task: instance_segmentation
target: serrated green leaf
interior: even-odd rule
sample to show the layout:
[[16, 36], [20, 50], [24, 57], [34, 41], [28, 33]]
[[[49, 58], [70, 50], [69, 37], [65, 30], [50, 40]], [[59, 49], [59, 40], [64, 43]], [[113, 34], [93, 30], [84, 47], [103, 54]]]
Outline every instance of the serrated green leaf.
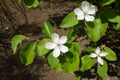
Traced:
[[96, 61], [97, 60], [92, 58], [88, 55], [86, 55], [81, 58], [82, 63], [80, 69], [82, 72], [91, 68], [95, 65]]
[[108, 52], [108, 55], [105, 56], [106, 59], [110, 61], [116, 61], [117, 59], [116, 53], [111, 49], [108, 47], [104, 47], [104, 51]]
[[42, 40], [38, 42], [36, 49], [36, 53], [38, 56], [42, 56], [49, 52], [49, 50], [45, 48], [45, 46], [47, 42], [51, 42], [51, 39], [47, 38], [46, 39], [42, 39]]
[[97, 68], [97, 72], [100, 77], [103, 78], [107, 75], [108, 67], [107, 62], [103, 60], [104, 64], [105, 65], [102, 65], [98, 64]]
[[74, 26], [79, 23], [78, 22], [78, 21], [74, 12], [72, 12], [68, 14], [63, 20], [60, 26], [62, 28], [69, 28]]
[[42, 27], [42, 33], [49, 37], [51, 37], [51, 36], [53, 33], [54, 32], [53, 29], [52, 25], [48, 22], [45, 22]]
[[18, 45], [22, 42], [22, 40], [26, 37], [23, 35], [16, 35], [12, 38], [11, 43], [12, 49], [15, 55]]
[[103, 4], [103, 6], [109, 5], [116, 1], [117, 0], [101, 0], [101, 1]]
[[34, 59], [35, 55], [36, 42], [35, 44], [35, 42], [31, 42], [27, 44], [22, 48], [22, 50], [20, 52], [20, 57], [21, 63], [26, 64], [24, 65], [28, 65], [32, 63]]
[[101, 23], [101, 19], [95, 19], [93, 23], [91, 22], [86, 22], [86, 25], [88, 29], [88, 34], [87, 32], [88, 36], [93, 40], [91, 41], [97, 42], [100, 38], [103, 34], [104, 35], [107, 29], [108, 25], [107, 23]]

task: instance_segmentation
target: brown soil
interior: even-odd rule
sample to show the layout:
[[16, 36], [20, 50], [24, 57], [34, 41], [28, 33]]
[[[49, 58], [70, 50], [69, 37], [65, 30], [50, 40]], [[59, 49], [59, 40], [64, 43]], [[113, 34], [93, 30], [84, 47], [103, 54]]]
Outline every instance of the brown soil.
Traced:
[[[41, 38], [45, 36], [41, 34], [41, 30], [42, 24], [46, 21], [50, 21], [54, 28], [54, 30], [55, 32], [60, 34], [63, 35], [67, 33], [67, 29], [60, 29], [59, 26], [63, 18], [71, 11], [77, 6], [80, 1], [81, 0], [62, 0], [54, 1], [51, 3], [46, 2], [48, 1], [41, 1], [40, 6], [36, 7], [38, 8], [33, 8], [29, 9], [24, 6], [25, 5], [21, 3], [21, 4], [16, 3], [15, 0], [0, 0], [0, 79], [3, 80], [75, 80], [76, 76], [75, 74], [70, 74], [63, 72], [65, 71], [60, 72], [56, 72], [48, 66], [44, 57], [36, 57], [34, 61], [31, 65], [27, 66], [24, 65], [20, 63], [19, 56], [18, 54], [14, 55], [11, 49], [11, 45], [10, 42], [12, 37], [17, 34], [23, 34], [27, 36], [36, 40]], [[116, 31], [114, 31], [108, 30], [112, 33], [113, 32], [115, 36], [115, 37], [111, 38], [102, 38], [102, 40], [97, 43], [99, 44], [103, 44], [105, 43], [113, 48], [118, 54], [118, 61], [116, 62], [109, 62], [109, 68], [110, 68], [109, 72], [108, 77], [105, 78], [105, 80], [119, 80], [120, 78], [120, 67], [119, 59], [120, 61], [120, 56], [118, 52], [120, 52], [120, 48], [118, 43], [120, 43], [120, 37], [116, 37], [118, 35], [115, 34], [120, 34], [120, 32], [116, 33]], [[86, 36], [79, 36], [77, 39], [77, 40], [81, 47], [81, 50], [84, 51], [85, 47], [85, 46], [90, 44], [90, 41], [88, 37]], [[95, 75], [96, 75], [95, 71], [96, 70], [92, 69], [93, 74], [90, 74], [88, 73], [92, 71], [85, 72], [86, 75], [85, 76], [84, 75], [82, 80], [97, 80]], [[113, 43], [110, 42], [112, 41]], [[114, 47], [113, 45], [114, 43]]]

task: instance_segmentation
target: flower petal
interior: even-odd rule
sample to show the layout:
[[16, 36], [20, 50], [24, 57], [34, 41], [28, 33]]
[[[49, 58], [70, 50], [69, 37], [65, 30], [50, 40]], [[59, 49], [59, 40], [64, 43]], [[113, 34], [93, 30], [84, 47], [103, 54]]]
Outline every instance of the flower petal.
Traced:
[[96, 54], [100, 54], [100, 48], [98, 46], [95, 51]]
[[104, 56], [108, 55], [108, 52], [101, 52], [100, 55], [101, 57]]
[[56, 47], [53, 52], [53, 55], [56, 59], [60, 54], [60, 49], [57, 47]]
[[60, 45], [60, 47], [59, 47], [61, 52], [64, 53], [68, 52], [68, 47], [64, 46], [65, 45]]
[[46, 43], [45, 47], [48, 49], [53, 49], [58, 45], [52, 42], [47, 42], [49, 43]]
[[82, 12], [79, 8], [75, 8], [77, 9], [74, 9], [74, 12], [77, 16], [78, 21], [79, 20], [83, 20], [84, 19], [84, 15], [83, 10]]
[[87, 14], [95, 14], [97, 11], [98, 10], [96, 6], [92, 5], [91, 6], [88, 10]]
[[60, 44], [63, 44], [67, 42], [67, 36], [62, 36], [59, 41]]
[[100, 57], [98, 57], [97, 60], [99, 64], [103, 65], [104, 64], [102, 58]]
[[83, 1], [81, 6], [83, 11], [83, 12], [87, 12], [89, 8], [90, 4], [89, 6], [89, 2], [85, 1]]
[[93, 53], [92, 54], [91, 52], [90, 57], [95, 58], [97, 57], [97, 54]]
[[52, 37], [53, 42], [57, 43], [59, 40], [59, 35], [55, 33], [54, 34], [53, 32]]
[[88, 15], [87, 16], [86, 14], [85, 19], [87, 22], [92, 21], [94, 21], [94, 16]]

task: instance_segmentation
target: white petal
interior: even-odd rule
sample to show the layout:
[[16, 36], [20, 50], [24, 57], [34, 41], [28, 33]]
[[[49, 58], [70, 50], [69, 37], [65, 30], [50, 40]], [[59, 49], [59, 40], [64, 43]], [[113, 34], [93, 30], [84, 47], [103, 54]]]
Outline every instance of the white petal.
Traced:
[[88, 15], [87, 16], [86, 14], [85, 19], [87, 22], [92, 21], [94, 21], [94, 16]]
[[77, 9], [74, 9], [74, 12], [77, 16], [78, 21], [79, 20], [83, 20], [84, 19], [84, 15], [83, 10], [82, 12], [79, 8], [75, 8]]
[[96, 54], [100, 54], [100, 48], [98, 46], [95, 51]]
[[109, 53], [107, 52], [101, 52], [100, 54], [101, 58], [103, 56], [105, 56]]
[[97, 54], [93, 53], [92, 54], [91, 52], [90, 57], [95, 58], [97, 57]]
[[97, 60], [99, 64], [103, 65], [104, 64], [102, 58], [100, 57], [98, 57]]
[[53, 32], [52, 37], [53, 42], [57, 43], [59, 40], [59, 35], [55, 33], [54, 34]]
[[86, 12], [88, 11], [90, 5], [89, 4], [87, 1], [83, 1], [81, 6], [83, 11]]
[[51, 42], [47, 42], [49, 43], [46, 43], [45, 47], [48, 49], [53, 49], [58, 45], [56, 44]]
[[84, 14], [82, 15], [77, 16], [77, 20], [84, 20]]
[[68, 47], [64, 46], [65, 45], [60, 45], [59, 47], [61, 52], [64, 53], [68, 52]]
[[53, 52], [53, 55], [56, 59], [60, 54], [60, 49], [57, 47], [56, 47]]
[[67, 36], [62, 36], [59, 41], [60, 44], [63, 44], [67, 42]]
[[97, 7], [93, 5], [88, 9], [87, 15], [88, 14], [95, 14], [97, 11]]

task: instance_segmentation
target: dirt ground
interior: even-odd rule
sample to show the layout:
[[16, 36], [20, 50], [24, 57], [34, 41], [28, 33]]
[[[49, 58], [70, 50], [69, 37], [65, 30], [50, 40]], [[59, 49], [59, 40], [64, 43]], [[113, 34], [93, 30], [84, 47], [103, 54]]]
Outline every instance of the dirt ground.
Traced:
[[[46, 80], [75, 80], [76, 76], [75, 74], [79, 74], [80, 73], [76, 71], [75, 73], [71, 74], [65, 73], [64, 71], [57, 73], [47, 65], [46, 61], [44, 57], [36, 57], [34, 61], [31, 65], [27, 66], [24, 65], [20, 63], [19, 56], [18, 54], [14, 55], [12, 51], [10, 42], [12, 37], [17, 34], [22, 34], [27, 36], [36, 40], [41, 38], [45, 36], [41, 34], [41, 30], [42, 24], [46, 21], [50, 21], [54, 28], [54, 30], [55, 32], [60, 34], [63, 35], [67, 33], [67, 29], [60, 29], [59, 26], [63, 18], [77, 6], [79, 2], [83, 1], [81, 0], [61, 0], [53, 1], [52, 3], [48, 3], [48, 2], [43, 0], [37, 8], [31, 8], [29, 9], [24, 6], [25, 5], [21, 3], [21, 4], [16, 3], [15, 0], [0, 0], [0, 80]], [[103, 80], [120, 80], [120, 36], [120, 32], [115, 30], [109, 29], [108, 30], [105, 37], [104, 35], [99, 42], [96, 44], [105, 44], [110, 47], [116, 52], [118, 56], [118, 60], [115, 62], [108, 62], [109, 66], [108, 76]], [[86, 46], [87, 45], [92, 44], [90, 40], [87, 36], [83, 36], [81, 34], [77, 39], [77, 41], [80, 45], [83, 53]], [[85, 75], [84, 75], [82, 80], [97, 80], [96, 76], [96, 72], [94, 68], [90, 70], [85, 72]], [[111, 38], [110, 35], [113, 35]]]

